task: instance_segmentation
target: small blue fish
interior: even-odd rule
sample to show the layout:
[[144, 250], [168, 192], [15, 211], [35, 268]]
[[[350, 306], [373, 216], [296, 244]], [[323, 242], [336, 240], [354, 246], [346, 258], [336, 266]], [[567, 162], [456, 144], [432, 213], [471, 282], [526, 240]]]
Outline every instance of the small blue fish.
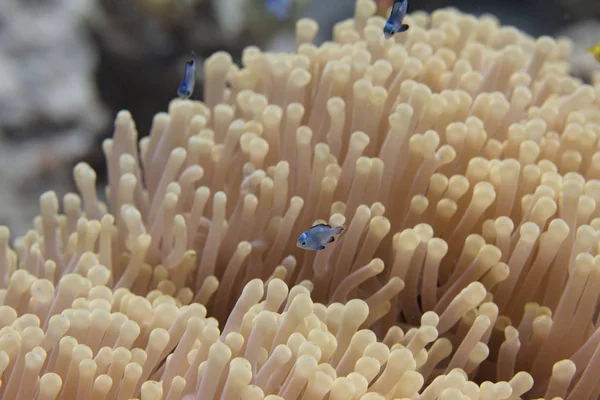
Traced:
[[266, 10], [280, 20], [284, 20], [288, 18], [290, 8], [293, 0], [265, 0], [265, 6]]
[[196, 67], [196, 56], [192, 51], [192, 59], [186, 63], [184, 77], [178, 88], [177, 95], [182, 99], [188, 99], [192, 95], [194, 88], [196, 77], [195, 71]]
[[393, 5], [391, 13], [389, 17], [384, 26], [383, 31], [386, 39], [391, 38], [395, 33], [404, 32], [409, 29], [408, 25], [402, 23], [407, 13], [408, 5], [408, 0], [396, 0]]
[[297, 246], [306, 250], [322, 250], [325, 248], [325, 244], [333, 242], [335, 240], [334, 235], [340, 234], [345, 228], [341, 226], [333, 228], [327, 224], [317, 224], [302, 233], [297, 240]]

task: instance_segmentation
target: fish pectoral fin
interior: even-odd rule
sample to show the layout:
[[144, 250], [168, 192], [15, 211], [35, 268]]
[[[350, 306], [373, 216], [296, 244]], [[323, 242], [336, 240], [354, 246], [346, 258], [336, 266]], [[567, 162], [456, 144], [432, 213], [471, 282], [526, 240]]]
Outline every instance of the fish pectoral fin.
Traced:
[[331, 237], [328, 241], [327, 243], [331, 243], [335, 241], [335, 238], [333, 237]]
[[402, 24], [399, 29], [398, 32], [398, 33], [407, 31], [409, 29], [409, 25], [406, 24]]
[[322, 245], [320, 246], [316, 249], [321, 250], [325, 249], [325, 246]]

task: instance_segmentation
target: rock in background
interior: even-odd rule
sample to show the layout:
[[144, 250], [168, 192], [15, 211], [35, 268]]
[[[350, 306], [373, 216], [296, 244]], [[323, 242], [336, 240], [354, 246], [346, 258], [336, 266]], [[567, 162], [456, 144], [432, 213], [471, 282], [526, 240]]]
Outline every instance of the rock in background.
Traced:
[[590, 47], [600, 42], [600, 19], [586, 19], [572, 24], [561, 30], [559, 34], [571, 39], [573, 43], [572, 52], [570, 59], [571, 69], [572, 74], [582, 79], [587, 82], [591, 82], [593, 73], [600, 71], [600, 63], [587, 51]]
[[14, 235], [24, 234], [30, 227], [32, 218], [39, 213], [38, 197], [44, 191], [52, 187], [61, 195], [73, 189], [69, 171], [74, 161], [81, 158], [108, 120], [102, 105], [97, 96], [94, 73], [97, 60], [96, 51], [87, 33], [86, 18], [89, 3], [85, 1], [57, 0], [1, 0], [0, 5], [0, 223], [10, 227]]

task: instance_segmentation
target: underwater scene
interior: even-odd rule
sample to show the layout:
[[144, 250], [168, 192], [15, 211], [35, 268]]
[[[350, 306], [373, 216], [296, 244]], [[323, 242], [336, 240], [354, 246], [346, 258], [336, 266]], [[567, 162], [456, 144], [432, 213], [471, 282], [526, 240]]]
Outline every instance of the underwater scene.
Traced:
[[600, 400], [600, 0], [0, 0], [0, 400]]

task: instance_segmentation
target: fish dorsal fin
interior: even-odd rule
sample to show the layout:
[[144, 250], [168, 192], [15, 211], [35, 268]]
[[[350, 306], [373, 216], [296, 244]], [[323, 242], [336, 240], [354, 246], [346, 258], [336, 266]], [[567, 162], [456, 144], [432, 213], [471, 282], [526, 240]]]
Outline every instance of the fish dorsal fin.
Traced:
[[190, 60], [186, 62], [186, 69], [187, 67], [191, 67], [195, 64], [196, 60], [196, 55], [192, 50]]
[[403, 0], [400, 0], [395, 2], [392, 7], [391, 16], [394, 16], [399, 10], [402, 6]]
[[332, 227], [328, 224], [320, 223], [321, 224], [317, 224], [312, 227], [312, 228], [319, 227], [323, 227], [330, 228]]

